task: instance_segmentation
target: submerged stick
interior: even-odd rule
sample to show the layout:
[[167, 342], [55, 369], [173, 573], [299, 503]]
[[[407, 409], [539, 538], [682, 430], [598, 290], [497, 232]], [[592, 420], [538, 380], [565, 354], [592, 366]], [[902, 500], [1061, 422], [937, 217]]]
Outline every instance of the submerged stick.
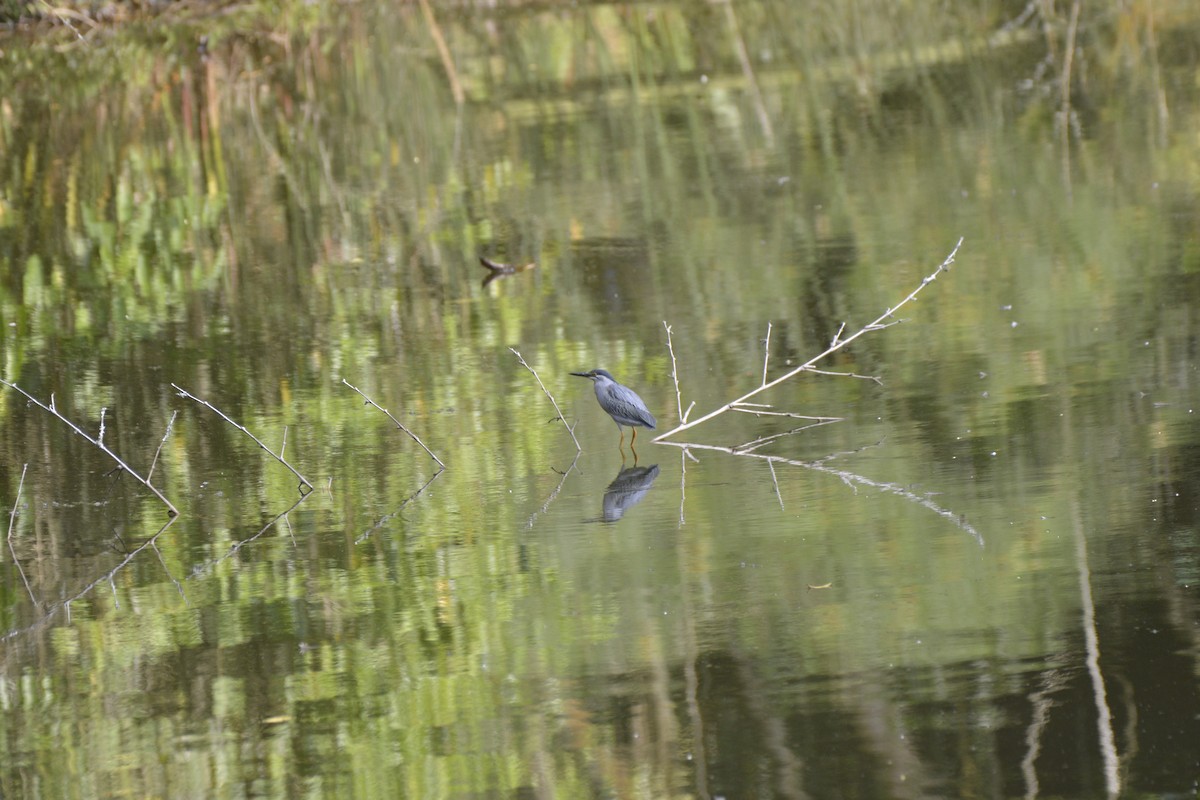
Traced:
[[446, 469], [445, 465], [421, 440], [418, 436], [400, 422], [386, 409], [382, 407], [366, 394], [343, 378], [342, 383], [363, 397], [366, 403], [376, 408], [385, 414], [396, 426], [410, 437], [438, 464], [441, 469]]
[[567, 430], [573, 441], [578, 451], [582, 449], [574, 434], [573, 429], [566, 421], [555, 399], [541, 380], [538, 374], [525, 360], [519, 351], [510, 347], [509, 350], [515, 354], [522, 366], [523, 366], [532, 373], [542, 390], [550, 400], [557, 414], [559, 419]]
[[[267, 453], [293, 473], [301, 482], [299, 489], [302, 496], [313, 490], [315, 486], [280, 455], [274, 452], [244, 426], [236, 422], [215, 406], [209, 402], [193, 395], [174, 383], [170, 383], [171, 387], [175, 389], [180, 397], [192, 400], [208, 408], [237, 429], [241, 431], [256, 443]], [[306, 491], [303, 487], [308, 487]]]
[[29, 464], [25, 462], [12, 509], [10, 513], [10, 521], [7, 533], [7, 539], [11, 541], [13, 533], [15, 518], [19, 504], [19, 500], [21, 493], [28, 465]]
[[684, 422], [672, 429], [657, 436], [652, 440], [656, 443], [661, 443], [667, 438], [688, 429], [692, 428], [729, 411], [740, 405], [746, 405], [747, 400], [796, 376], [803, 372], [812, 371], [816, 364], [860, 337], [870, 332], [883, 329], [898, 323], [899, 319], [891, 319], [898, 310], [910, 302], [927, 286], [952, 265], [964, 239], [960, 238], [950, 253], [934, 271], [923, 279], [921, 283], [898, 303], [884, 311], [881, 315], [849, 336], [842, 338], [838, 335], [827, 349], [781, 376], [759, 386], [737, 398], [691, 422]]
[[[0, 383], [19, 392], [31, 402], [53, 415], [79, 435], [98, 448], [108, 456], [122, 469], [147, 488], [162, 502], [166, 505], [170, 516], [176, 517], [179, 513], [175, 506], [150, 482], [149, 478], [143, 477], [135, 471], [100, 439], [94, 438], [85, 432], [80, 427], [60, 413], [55, 406], [52, 394], [49, 405], [42, 403], [15, 383], [0, 379]], [[101, 435], [104, 433], [102, 425]]]

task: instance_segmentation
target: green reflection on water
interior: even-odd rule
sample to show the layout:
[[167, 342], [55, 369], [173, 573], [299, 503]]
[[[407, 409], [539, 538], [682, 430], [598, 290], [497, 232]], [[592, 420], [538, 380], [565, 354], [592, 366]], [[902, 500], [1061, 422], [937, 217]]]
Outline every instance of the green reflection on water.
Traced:
[[[1014, 28], [987, 3], [946, 16], [906, 6], [852, 25], [841, 6], [761, 3], [439, 13], [468, 102], [457, 108], [419, 10], [348, 6], [271, 38], [211, 25], [208, 57], [194, 51], [192, 24], [100, 51], [77, 49], [35, 69], [6, 46], [0, 146], [9, 156], [0, 185], [0, 336], [4, 374], [92, 430], [107, 407], [113, 446], [139, 467], [148, 463], [174, 410], [181, 412], [155, 478], [184, 515], [126, 567], [80, 594], [162, 526], [161, 508], [58, 422], [12, 398], [0, 406], [0, 484], [13, 499], [21, 465], [31, 464], [3, 582], [4, 795], [659, 796], [960, 796], [987, 791], [1092, 795], [1103, 766], [1094, 741], [1066, 754], [1059, 741], [1096, 736], [1084, 673], [1078, 536], [1085, 535], [1118, 726], [1163, 694], [1176, 703], [1151, 730], [1153, 768], [1138, 761], [1135, 734], [1119, 727], [1129, 786], [1188, 787], [1196, 703], [1187, 627], [1199, 554], [1187, 489], [1195, 438], [1189, 401], [1196, 200], [1193, 20], [1176, 5], [1154, 14], [1138, 5], [1091, 26], [1066, 149], [1044, 40]], [[956, 268], [906, 311], [911, 323], [872, 336], [828, 366], [886, 381], [811, 380], [772, 395], [780, 407], [849, 418], [779, 446], [789, 458], [838, 468], [933, 500], [949, 519], [903, 496], [800, 467], [643, 445], [642, 464], [660, 469], [648, 492], [607, 525], [604, 498], [620, 468], [611, 425], [569, 371], [604, 366], [635, 386], [666, 425], [675, 412], [662, 320], [672, 324], [684, 399], [704, 412], [756, 384], [769, 320], [775, 370], [820, 350], [842, 323], [862, 324], [908, 292], [962, 235], [967, 241]], [[295, 478], [229, 425], [170, 393], [172, 380], [209, 399], [274, 447], [282, 445], [319, 490], [271, 525], [296, 499]], [[343, 385], [345, 377], [390, 409], [449, 464], [444, 472]], [[587, 451], [566, 477], [574, 447], [510, 345], [538, 369]], [[703, 440], [729, 444], [780, 430], [769, 419], [718, 421]], [[481, 286], [480, 254], [538, 268]], [[1034, 737], [1058, 771], [1023, 768]], [[1040, 690], [1058, 703], [1039, 730], [1033, 710]], [[1139, 625], [1169, 631], [1157, 649], [1135, 637]], [[1172, 692], [1136, 679], [1148, 663]], [[1162, 608], [1130, 622], [1135, 601]]]

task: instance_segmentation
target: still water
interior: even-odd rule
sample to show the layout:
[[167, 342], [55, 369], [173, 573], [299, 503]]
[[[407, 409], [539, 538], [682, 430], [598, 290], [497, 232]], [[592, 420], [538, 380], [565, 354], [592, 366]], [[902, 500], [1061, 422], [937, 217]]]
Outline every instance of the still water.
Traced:
[[[0, 74], [0, 379], [0, 478], [9, 537], [0, 554], [0, 795], [7, 797], [600, 797], [643, 798], [1195, 797], [1200, 790], [1200, 452], [1195, 363], [1200, 275], [1199, 18], [1187, 3], [1132, 4], [1074, 21], [1011, 10], [783, 2], [665, 3], [475, 9], [359, 4], [158, 24], [47, 48], [7, 39]], [[602, 366], [638, 391], [660, 423], [629, 448], [576, 372]], [[856, 333], [921, 287], [913, 301], [816, 366], [748, 402], [656, 444], [654, 437], [719, 408]], [[163, 501], [63, 420], [102, 444], [163, 495]], [[490, 279], [479, 258], [533, 268]], [[952, 268], [923, 285], [962, 238]]]

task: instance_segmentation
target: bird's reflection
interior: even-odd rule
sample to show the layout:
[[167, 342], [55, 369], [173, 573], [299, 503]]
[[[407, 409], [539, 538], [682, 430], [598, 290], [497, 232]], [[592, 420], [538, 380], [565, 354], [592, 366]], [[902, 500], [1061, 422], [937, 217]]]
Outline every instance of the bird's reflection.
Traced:
[[603, 498], [602, 509], [602, 522], [614, 522], [622, 518], [626, 510], [639, 503], [650, 489], [660, 470], [656, 464], [646, 467], [636, 466], [620, 470], [617, 475], [607, 488]]

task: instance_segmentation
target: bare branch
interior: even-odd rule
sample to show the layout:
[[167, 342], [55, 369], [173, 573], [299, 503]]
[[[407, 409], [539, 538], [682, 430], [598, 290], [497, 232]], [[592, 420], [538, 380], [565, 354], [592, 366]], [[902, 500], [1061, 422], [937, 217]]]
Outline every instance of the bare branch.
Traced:
[[667, 344], [672, 363], [672, 374], [677, 402], [677, 407], [680, 423], [686, 423], [688, 416], [695, 404], [694, 401], [689, 405], [686, 413], [683, 409], [679, 384], [676, 359], [673, 348], [672, 335], [672, 328], [666, 321], [662, 321], [667, 335]]
[[[396, 426], [410, 437], [443, 469], [445, 469], [445, 464], [422, 442], [420, 438], [409, 429], [401, 423], [386, 409], [380, 406], [371, 398], [359, 389], [343, 378], [342, 383], [350, 388], [364, 398], [365, 401], [385, 414]], [[286, 442], [286, 428], [285, 430], [285, 444]]]
[[791, 412], [785, 412], [769, 410], [770, 406], [764, 406], [760, 408], [738, 406], [730, 409], [737, 412], [750, 414], [757, 417], [766, 416], [773, 416], [808, 420], [824, 422], [831, 422], [844, 420], [844, 418], [836, 417], [798, 414]]
[[566, 421], [555, 399], [542, 382], [538, 374], [525, 360], [518, 350], [510, 347], [509, 350], [515, 354], [522, 366], [532, 373], [544, 393], [550, 400], [558, 416], [574, 442], [578, 452], [582, 449], [576, 437], [572, 428]]
[[[281, 455], [274, 452], [244, 426], [235, 421], [210, 402], [197, 397], [172, 382], [171, 387], [176, 390], [180, 397], [192, 400], [208, 408], [234, 427], [242, 432], [254, 441], [264, 451], [284, 466], [302, 482], [300, 490], [302, 497], [313, 490], [314, 486], [288, 462]], [[303, 487], [308, 487], [306, 492]]]
[[19, 392], [31, 402], [53, 415], [90, 443], [97, 447], [136, 480], [141, 483], [148, 489], [162, 502], [167, 506], [168, 512], [172, 517], [177, 516], [179, 512], [171, 502], [150, 482], [149, 478], [144, 478], [136, 472], [121, 458], [99, 439], [91, 437], [77, 425], [58, 412], [56, 408], [53, 393], [51, 396], [49, 405], [42, 403], [15, 383], [0, 379], [0, 383]]
[[732, 409], [736, 406], [745, 404], [747, 400], [804, 372], [811, 371], [817, 363], [869, 332], [889, 327], [900, 320], [889, 320], [898, 310], [910, 302], [927, 286], [952, 265], [964, 239], [960, 238], [952, 250], [934, 272], [924, 278], [921, 283], [896, 305], [888, 309], [873, 321], [846, 338], [835, 337], [835, 342], [824, 351], [779, 377], [760, 386], [691, 422], [683, 422], [674, 428], [655, 437], [652, 441], [659, 443], [676, 434], [701, 424]]

